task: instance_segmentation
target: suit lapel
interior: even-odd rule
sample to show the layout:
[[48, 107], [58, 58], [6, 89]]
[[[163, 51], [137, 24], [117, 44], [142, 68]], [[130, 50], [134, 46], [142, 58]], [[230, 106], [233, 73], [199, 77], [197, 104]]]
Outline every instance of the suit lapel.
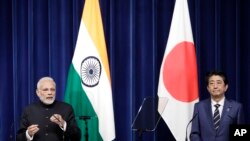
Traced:
[[209, 117], [208, 123], [209, 121], [209, 127], [210, 125], [211, 129], [215, 131], [214, 127], [213, 118], [212, 110], [211, 105], [211, 100], [207, 100], [205, 106], [205, 111], [207, 111], [207, 114], [206, 112], [208, 119]]
[[230, 102], [229, 101], [225, 99], [224, 105], [223, 108], [221, 120], [223, 120], [226, 114], [227, 116], [228, 113], [228, 109], [230, 106]]
[[229, 112], [229, 111], [232, 106], [230, 102], [230, 100], [229, 102], [226, 98], [225, 100], [222, 113], [220, 123], [220, 125], [218, 129], [219, 130], [223, 129], [224, 124], [223, 126], [223, 124], [226, 117], [228, 116]]

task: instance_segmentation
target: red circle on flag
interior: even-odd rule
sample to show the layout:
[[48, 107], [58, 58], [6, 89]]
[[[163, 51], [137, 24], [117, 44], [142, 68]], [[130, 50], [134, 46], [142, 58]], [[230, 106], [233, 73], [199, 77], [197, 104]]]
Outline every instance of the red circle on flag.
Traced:
[[163, 80], [165, 87], [172, 96], [177, 100], [185, 102], [190, 102], [198, 98], [198, 85], [197, 68], [195, 50], [194, 44], [191, 42], [184, 41], [176, 45], [169, 53], [166, 57], [163, 68]]

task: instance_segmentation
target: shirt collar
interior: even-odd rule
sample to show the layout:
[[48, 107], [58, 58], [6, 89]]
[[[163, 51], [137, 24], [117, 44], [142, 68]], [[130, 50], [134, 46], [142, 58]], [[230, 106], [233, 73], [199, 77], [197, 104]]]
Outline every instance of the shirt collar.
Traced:
[[212, 106], [216, 104], [220, 104], [221, 107], [223, 107], [225, 101], [225, 97], [224, 97], [218, 102], [217, 102], [212, 99], [211, 98], [211, 102]]

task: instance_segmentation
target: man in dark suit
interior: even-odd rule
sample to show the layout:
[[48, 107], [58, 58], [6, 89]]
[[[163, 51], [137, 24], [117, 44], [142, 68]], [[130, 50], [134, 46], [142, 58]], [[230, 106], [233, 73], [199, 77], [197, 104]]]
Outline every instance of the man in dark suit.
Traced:
[[199, 102], [195, 104], [194, 109], [194, 118], [192, 123], [192, 127], [190, 137], [191, 141], [229, 141], [229, 128], [231, 124], [240, 124], [244, 123], [244, 118], [242, 105], [236, 101], [225, 99], [225, 93], [228, 88], [228, 81], [226, 75], [222, 72], [215, 71], [208, 73], [206, 77], [207, 89], [210, 94], [210, 98]]
[[81, 133], [76, 123], [73, 110], [69, 104], [55, 100], [56, 94], [56, 85], [54, 81], [51, 77], [44, 77], [38, 80], [36, 93], [40, 100], [39, 102], [33, 103], [25, 108], [22, 115], [20, 123], [20, 128], [17, 133], [17, 141], [47, 141], [79, 141], [81, 138]]

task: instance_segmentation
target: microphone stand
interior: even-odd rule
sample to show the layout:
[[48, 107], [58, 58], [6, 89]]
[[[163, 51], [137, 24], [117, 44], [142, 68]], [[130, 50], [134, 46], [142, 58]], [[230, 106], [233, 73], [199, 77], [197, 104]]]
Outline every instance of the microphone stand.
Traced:
[[194, 119], [198, 114], [197, 112], [188, 123], [186, 127], [186, 132], [185, 141], [188, 141], [187, 133], [188, 127], [190, 124], [190, 122], [191, 124]]
[[143, 129], [138, 129], [137, 132], [138, 130], [139, 141], [142, 141], [142, 135], [144, 131]]
[[88, 141], [88, 124], [87, 120], [88, 120], [92, 117], [90, 116], [79, 116], [80, 121], [81, 120], [84, 120], [85, 122], [85, 140]]

